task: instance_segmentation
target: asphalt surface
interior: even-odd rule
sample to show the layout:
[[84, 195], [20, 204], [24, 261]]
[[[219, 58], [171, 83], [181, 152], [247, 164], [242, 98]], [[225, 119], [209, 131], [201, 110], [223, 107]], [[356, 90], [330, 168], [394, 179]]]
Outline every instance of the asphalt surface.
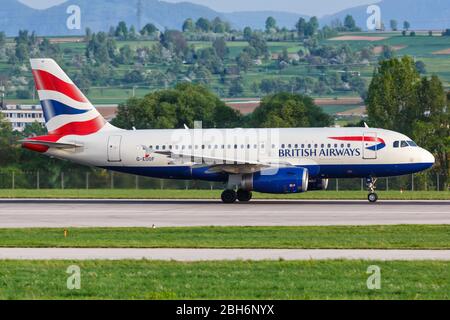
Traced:
[[121, 260], [125, 259], [130, 260], [136, 260], [145, 259], [149, 260], [180, 261], [238, 260], [277, 260], [281, 259], [288, 260], [326, 260], [337, 259], [360, 260], [380, 260], [387, 261], [394, 260], [398, 261], [411, 260], [431, 260], [450, 261], [450, 250], [307, 250], [285, 249], [125, 249], [120, 249], [102, 248], [98, 249], [72, 248], [0, 248], [0, 260]]
[[235, 204], [229, 205], [216, 201], [194, 200], [39, 200], [9, 200], [1, 199], [0, 204], [0, 228], [27, 227], [130, 227], [197, 226], [290, 226], [313, 225], [377, 225], [400, 224], [450, 224], [450, 201], [381, 201], [373, 205], [365, 201], [267, 201], [259, 200], [246, 204]]

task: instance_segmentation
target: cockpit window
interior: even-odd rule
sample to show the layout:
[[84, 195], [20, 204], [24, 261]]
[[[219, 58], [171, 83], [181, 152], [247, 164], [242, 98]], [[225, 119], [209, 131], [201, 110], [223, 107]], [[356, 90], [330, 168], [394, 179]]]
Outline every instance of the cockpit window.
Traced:
[[413, 141], [408, 141], [408, 144], [412, 147], [418, 147], [418, 145]]
[[394, 149], [395, 148], [399, 148], [399, 141], [395, 141], [393, 144]]
[[408, 143], [405, 141], [401, 141], [401, 148], [408, 147]]

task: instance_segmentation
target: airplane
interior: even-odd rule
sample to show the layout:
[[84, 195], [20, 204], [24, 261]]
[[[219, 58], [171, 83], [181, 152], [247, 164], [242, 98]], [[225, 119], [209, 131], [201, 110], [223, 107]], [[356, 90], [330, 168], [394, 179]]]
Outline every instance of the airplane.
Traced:
[[22, 147], [48, 156], [67, 160], [81, 164], [129, 174], [166, 179], [197, 180], [222, 182], [225, 186], [221, 198], [224, 203], [247, 202], [252, 199], [252, 191], [273, 194], [291, 194], [327, 189], [329, 178], [365, 178], [368, 190], [368, 201], [374, 203], [379, 199], [375, 191], [377, 178], [404, 175], [419, 172], [432, 167], [435, 161], [434, 156], [403, 134], [388, 130], [365, 127], [355, 128], [334, 128], [204, 129], [198, 127], [167, 130], [126, 130], [117, 128], [106, 121], [54, 60], [50, 59], [31, 59], [32, 72], [43, 110], [48, 134], [44, 136], [31, 137], [21, 141]]

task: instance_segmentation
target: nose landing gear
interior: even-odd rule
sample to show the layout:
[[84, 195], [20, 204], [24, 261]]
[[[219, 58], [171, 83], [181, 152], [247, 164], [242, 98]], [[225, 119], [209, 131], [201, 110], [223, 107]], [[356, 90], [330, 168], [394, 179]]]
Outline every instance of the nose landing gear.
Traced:
[[377, 202], [378, 198], [378, 196], [375, 192], [376, 186], [377, 178], [367, 178], [366, 182], [369, 193], [368, 196], [368, 201], [372, 203], [373, 203]]

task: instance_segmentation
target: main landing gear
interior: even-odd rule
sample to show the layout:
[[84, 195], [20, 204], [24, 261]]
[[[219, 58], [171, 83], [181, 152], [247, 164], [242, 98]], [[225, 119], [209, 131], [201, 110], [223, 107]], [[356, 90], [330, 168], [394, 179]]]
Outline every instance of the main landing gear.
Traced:
[[366, 182], [369, 193], [368, 196], [368, 201], [372, 203], [373, 203], [377, 202], [378, 198], [378, 196], [375, 192], [377, 179], [375, 178], [367, 178]]
[[233, 190], [229, 189], [222, 191], [222, 193], [221, 198], [224, 203], [233, 203], [237, 200], [240, 202], [248, 202], [251, 200], [252, 196], [252, 192], [241, 189], [240, 188], [237, 192]]

